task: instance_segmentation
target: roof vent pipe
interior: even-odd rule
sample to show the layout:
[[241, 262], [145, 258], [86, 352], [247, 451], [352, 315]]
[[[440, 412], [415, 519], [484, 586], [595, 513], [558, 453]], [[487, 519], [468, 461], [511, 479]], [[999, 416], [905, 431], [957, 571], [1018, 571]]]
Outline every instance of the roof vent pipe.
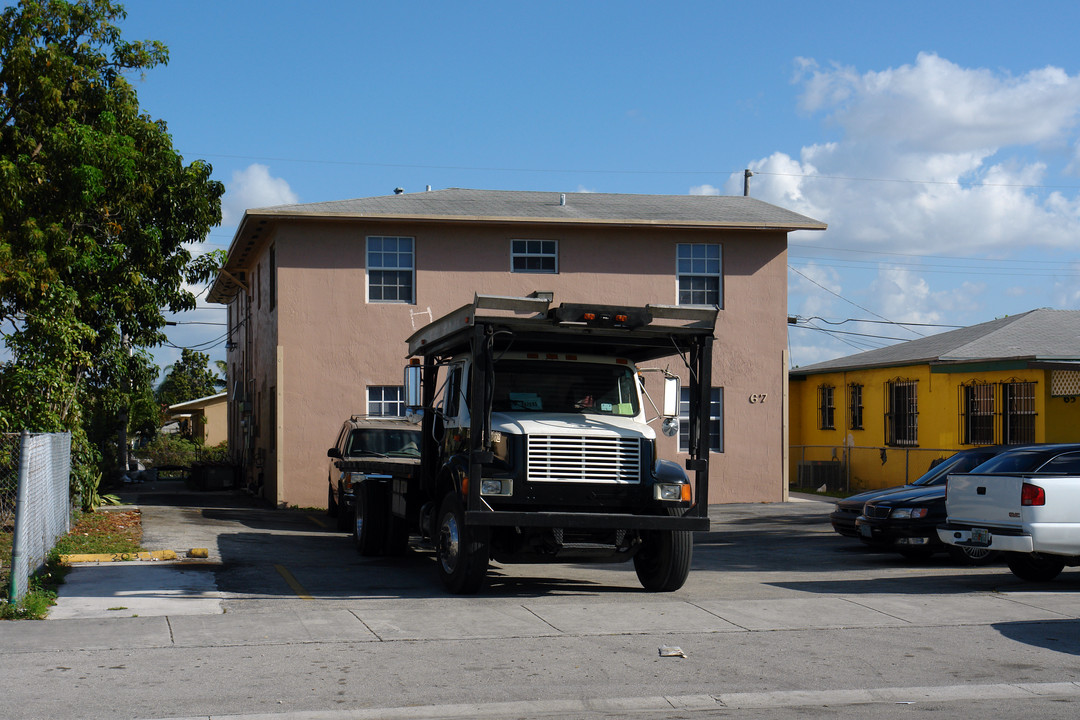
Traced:
[[398, 187], [394, 189], [394, 194], [397, 195], [403, 194], [404, 190], [403, 188], [399, 187]]
[[432, 188], [433, 187], [429, 184], [427, 185], [426, 186], [426, 192], [431, 192]]
[[565, 206], [566, 204], [566, 197], [565, 193], [561, 193], [563, 194], [560, 194], [560, 203], [559, 201], [560, 206]]

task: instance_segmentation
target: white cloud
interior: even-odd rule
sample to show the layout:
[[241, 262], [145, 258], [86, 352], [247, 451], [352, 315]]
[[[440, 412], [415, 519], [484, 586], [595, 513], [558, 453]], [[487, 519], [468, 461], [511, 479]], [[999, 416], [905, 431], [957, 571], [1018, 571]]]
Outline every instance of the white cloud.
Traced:
[[238, 224], [246, 209], [296, 203], [299, 199], [284, 179], [272, 177], [267, 166], [259, 164], [252, 164], [245, 169], [233, 173], [231, 182], [227, 184], [222, 204], [223, 219], [221, 224], [226, 227]]
[[703, 184], [705, 185], [694, 186], [690, 188], [689, 193], [690, 195], [701, 196], [717, 196], [721, 194], [721, 190], [709, 184]]

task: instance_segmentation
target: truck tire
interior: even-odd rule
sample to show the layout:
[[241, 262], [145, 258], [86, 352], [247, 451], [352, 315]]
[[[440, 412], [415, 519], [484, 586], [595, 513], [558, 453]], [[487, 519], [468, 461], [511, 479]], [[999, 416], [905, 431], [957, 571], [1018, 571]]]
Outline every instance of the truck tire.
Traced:
[[[634, 556], [633, 561], [637, 576], [644, 589], [649, 592], [671, 592], [680, 589], [687, 579], [691, 565], [693, 544], [691, 531], [651, 530], [642, 532], [642, 546]], [[682, 514], [679, 510], [672, 508], [667, 511], [669, 516], [678, 516]]]
[[381, 488], [376, 482], [363, 481], [354, 489], [355, 509], [352, 530], [354, 543], [359, 554], [363, 556], [377, 556], [383, 554], [386, 540], [386, 510], [385, 503], [380, 502]]
[[1006, 558], [1008, 566], [1015, 576], [1023, 580], [1031, 582], [1046, 582], [1052, 580], [1058, 576], [1065, 566], [1064, 561], [1053, 556], [1037, 553], [1007, 553]]
[[438, 516], [435, 541], [438, 571], [447, 590], [454, 594], [474, 594], [481, 588], [485, 580], [489, 558], [489, 548], [486, 542], [478, 541], [471, 528], [465, 526], [463, 504], [456, 491], [451, 491], [444, 498]]

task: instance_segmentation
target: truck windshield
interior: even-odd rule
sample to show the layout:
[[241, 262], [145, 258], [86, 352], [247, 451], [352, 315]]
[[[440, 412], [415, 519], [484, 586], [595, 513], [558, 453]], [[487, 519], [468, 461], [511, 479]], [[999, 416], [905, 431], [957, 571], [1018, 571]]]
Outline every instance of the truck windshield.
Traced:
[[493, 411], [518, 412], [590, 413], [625, 416], [637, 416], [639, 408], [634, 374], [628, 366], [557, 361], [523, 360], [499, 360], [495, 367], [494, 393], [492, 407]]

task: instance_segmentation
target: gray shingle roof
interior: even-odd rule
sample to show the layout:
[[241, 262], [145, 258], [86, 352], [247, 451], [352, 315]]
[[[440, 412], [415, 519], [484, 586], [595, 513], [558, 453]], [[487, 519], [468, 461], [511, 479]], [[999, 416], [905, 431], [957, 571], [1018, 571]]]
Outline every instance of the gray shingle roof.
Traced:
[[717, 227], [777, 229], [826, 229], [825, 223], [750, 197], [729, 196], [659, 195], [476, 190], [453, 188], [442, 190], [317, 203], [276, 206], [249, 210], [247, 216], [408, 218], [432, 220], [464, 220], [573, 223], [665, 224]]
[[841, 370], [908, 365], [1013, 360], [1080, 362], [1080, 310], [1054, 310], [1043, 308], [960, 329], [791, 370], [793, 376]]

